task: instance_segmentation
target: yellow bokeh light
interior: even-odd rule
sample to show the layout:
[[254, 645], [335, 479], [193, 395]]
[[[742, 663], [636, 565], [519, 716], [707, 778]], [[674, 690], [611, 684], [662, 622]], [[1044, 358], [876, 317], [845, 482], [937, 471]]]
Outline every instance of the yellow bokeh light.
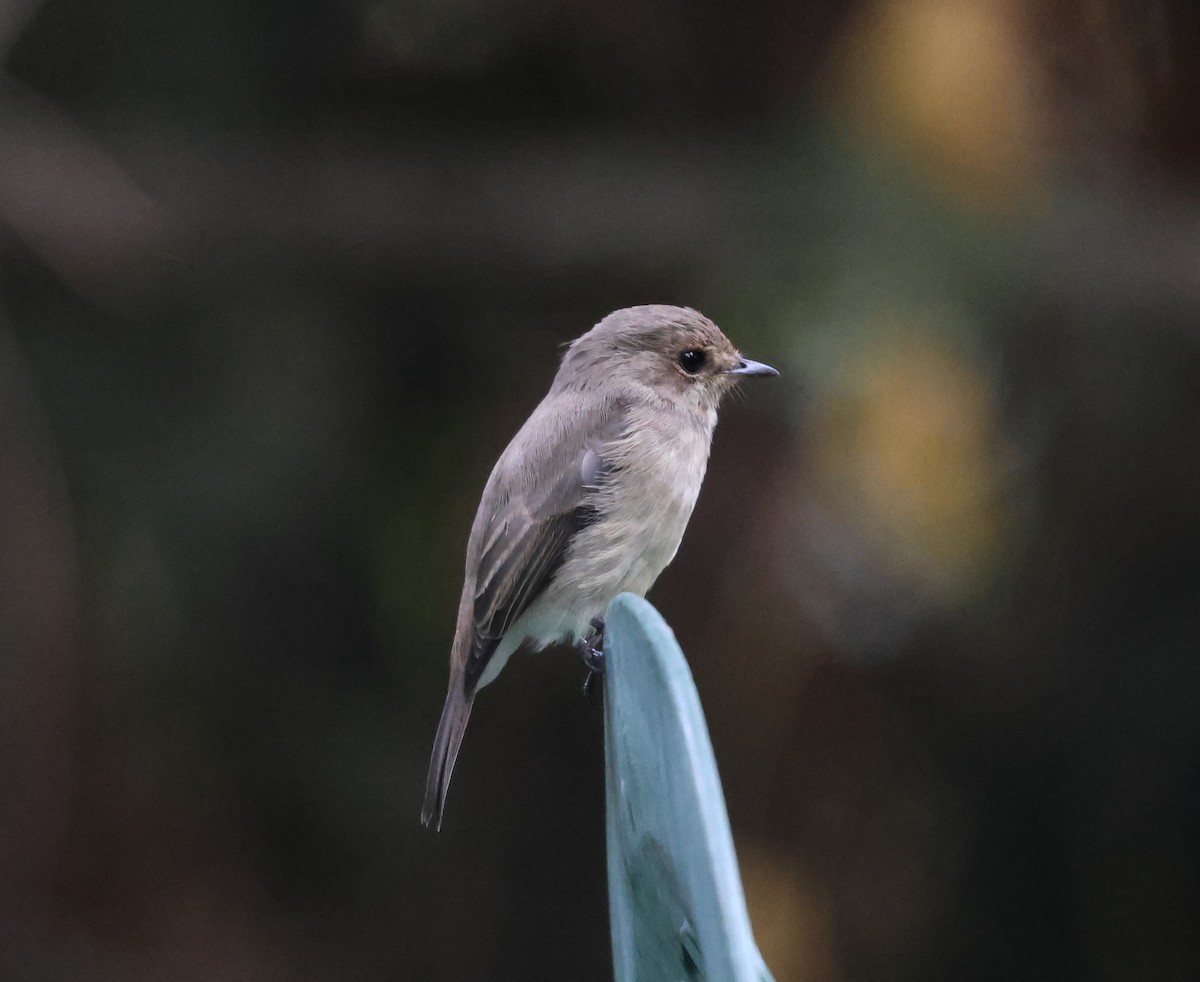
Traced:
[[1003, 542], [1006, 518], [999, 482], [1012, 451], [999, 429], [990, 379], [954, 348], [935, 337], [910, 328], [887, 330], [850, 353], [842, 363], [841, 379], [830, 389], [816, 436], [817, 473], [829, 505], [873, 546], [890, 574], [919, 585], [930, 595], [949, 601], [969, 595], [995, 567]]
[[833, 982], [842, 975], [837, 966], [835, 940], [827, 905], [811, 889], [789, 851], [772, 844], [742, 841], [738, 843], [738, 853], [747, 905], [760, 953], [775, 978], [795, 982]]
[[1015, 5], [1007, 0], [882, 0], [868, 7], [845, 36], [832, 65], [836, 97], [868, 140], [881, 138], [903, 149], [937, 185], [975, 206], [997, 206], [1028, 194], [1040, 184], [1043, 122], [1037, 105], [1038, 77], [1033, 58], [1023, 42]]

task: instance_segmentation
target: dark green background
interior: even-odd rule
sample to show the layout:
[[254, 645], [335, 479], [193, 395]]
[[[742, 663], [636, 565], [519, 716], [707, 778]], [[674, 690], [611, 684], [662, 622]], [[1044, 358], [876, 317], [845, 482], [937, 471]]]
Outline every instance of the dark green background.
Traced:
[[1194, 3], [1097, 0], [836, 3], [260, 2], [26, 0], [0, 9], [0, 977], [16, 980], [609, 979], [600, 715], [578, 695], [582, 669], [568, 651], [518, 658], [477, 704], [440, 836], [417, 824], [425, 766], [442, 695], [466, 536], [490, 464], [550, 383], [563, 344], [617, 306], [657, 301], [695, 305], [784, 378], [748, 385], [722, 416], [705, 489], [678, 557], [651, 594], [687, 651], [707, 713], [762, 950], [780, 980], [1183, 979], [1200, 963], [1200, 26]]

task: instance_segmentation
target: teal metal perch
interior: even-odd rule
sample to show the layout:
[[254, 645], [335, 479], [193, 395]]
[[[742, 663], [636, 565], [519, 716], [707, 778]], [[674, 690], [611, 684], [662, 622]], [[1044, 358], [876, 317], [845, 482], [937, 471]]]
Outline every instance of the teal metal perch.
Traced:
[[607, 856], [615, 982], [772, 982], [764, 964], [752, 936], [726, 810], [709, 735], [691, 674], [674, 634], [651, 604], [629, 593], [614, 598], [605, 617], [605, 674], [604, 678]]

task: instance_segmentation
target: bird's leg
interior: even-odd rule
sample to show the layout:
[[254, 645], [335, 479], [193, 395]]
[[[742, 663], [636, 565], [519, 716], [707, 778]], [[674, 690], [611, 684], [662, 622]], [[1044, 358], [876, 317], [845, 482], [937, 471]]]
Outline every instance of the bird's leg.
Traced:
[[602, 618], [597, 617], [592, 619], [590, 623], [592, 631], [579, 645], [580, 654], [585, 666], [591, 674], [604, 674], [604, 632], [605, 626]]
[[587, 672], [583, 686], [583, 691], [589, 702], [593, 702], [594, 684], [594, 679], [604, 674], [604, 620], [598, 617], [591, 620], [592, 632], [586, 638], [579, 641], [576, 646]]

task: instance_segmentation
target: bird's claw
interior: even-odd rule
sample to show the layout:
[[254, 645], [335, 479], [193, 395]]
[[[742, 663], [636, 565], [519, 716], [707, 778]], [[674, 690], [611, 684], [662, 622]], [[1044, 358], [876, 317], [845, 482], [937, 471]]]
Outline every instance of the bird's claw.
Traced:
[[589, 646], [581, 648], [580, 653], [581, 660], [590, 674], [603, 675], [605, 670], [605, 656], [603, 650]]
[[603, 648], [604, 638], [604, 621], [598, 617], [591, 620], [592, 633], [585, 639], [579, 642], [577, 646], [581, 659], [587, 671], [583, 686], [583, 693], [590, 703], [594, 703], [595, 686], [594, 681], [597, 676], [604, 676], [605, 660]]

